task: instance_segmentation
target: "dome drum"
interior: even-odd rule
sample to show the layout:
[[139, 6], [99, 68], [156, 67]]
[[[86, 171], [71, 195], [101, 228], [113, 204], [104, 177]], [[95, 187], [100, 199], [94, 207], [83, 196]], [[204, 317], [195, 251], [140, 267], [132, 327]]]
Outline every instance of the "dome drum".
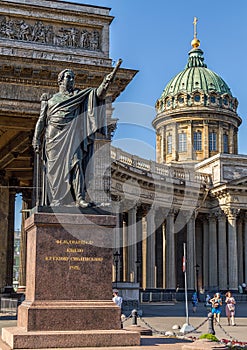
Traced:
[[237, 99], [226, 93], [221, 95], [213, 91], [209, 93], [205, 94], [204, 91], [196, 90], [189, 94], [181, 91], [176, 95], [169, 95], [165, 97], [166, 98], [162, 97], [156, 101], [156, 110], [157, 114], [167, 111], [173, 110], [178, 108], [181, 109], [188, 109], [188, 107], [196, 107], [201, 106], [208, 107], [213, 109], [218, 108], [236, 113], [238, 105]]

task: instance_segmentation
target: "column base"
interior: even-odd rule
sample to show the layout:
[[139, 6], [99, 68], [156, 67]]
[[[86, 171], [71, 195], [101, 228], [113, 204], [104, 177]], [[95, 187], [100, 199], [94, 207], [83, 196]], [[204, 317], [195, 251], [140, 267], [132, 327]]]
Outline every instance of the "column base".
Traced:
[[133, 332], [122, 330], [114, 330], [70, 331], [43, 331], [27, 332], [24, 328], [18, 327], [11, 327], [9, 328], [3, 328], [2, 333], [2, 340], [6, 344], [6, 349], [35, 349], [58, 348], [68, 349], [78, 347], [76, 348], [91, 347], [106, 347], [129, 346], [140, 346], [140, 336], [137, 332]]

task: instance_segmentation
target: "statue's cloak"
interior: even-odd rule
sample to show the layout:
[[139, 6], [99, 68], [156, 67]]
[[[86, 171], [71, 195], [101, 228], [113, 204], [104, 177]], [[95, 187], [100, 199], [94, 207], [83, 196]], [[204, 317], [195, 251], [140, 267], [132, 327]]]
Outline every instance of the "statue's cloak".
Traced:
[[58, 204], [66, 202], [66, 198], [70, 192], [71, 188], [71, 183], [70, 172], [77, 162], [82, 162], [84, 157], [86, 157], [94, 140], [96, 130], [106, 135], [106, 115], [103, 101], [99, 101], [96, 94], [96, 89], [90, 88], [83, 90], [75, 90], [72, 96], [57, 93], [48, 101], [47, 118], [47, 122], [44, 147], [45, 153], [46, 172], [48, 196], [50, 193], [53, 202]]

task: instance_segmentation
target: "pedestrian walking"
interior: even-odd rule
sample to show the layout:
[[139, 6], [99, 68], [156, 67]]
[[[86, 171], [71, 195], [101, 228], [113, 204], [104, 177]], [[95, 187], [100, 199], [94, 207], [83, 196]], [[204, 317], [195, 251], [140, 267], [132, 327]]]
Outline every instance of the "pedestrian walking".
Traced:
[[225, 296], [226, 296], [225, 302], [226, 304], [225, 310], [228, 321], [228, 325], [230, 325], [230, 320], [232, 326], [236, 326], [235, 319], [235, 307], [236, 303], [235, 299], [230, 291], [228, 291]]
[[120, 307], [121, 309], [122, 303], [122, 296], [121, 298], [118, 294], [118, 290], [114, 289], [113, 292], [113, 296], [112, 301], [116, 303], [116, 305]]
[[210, 301], [212, 305], [212, 313], [214, 317], [214, 320], [218, 322], [219, 324], [220, 320], [220, 319], [222, 308], [221, 309], [222, 304], [222, 300], [220, 294], [221, 293], [216, 293], [212, 299], [210, 299]]
[[211, 298], [209, 294], [207, 294], [205, 301], [205, 305], [207, 312], [211, 312], [211, 309], [212, 305], [210, 301]]

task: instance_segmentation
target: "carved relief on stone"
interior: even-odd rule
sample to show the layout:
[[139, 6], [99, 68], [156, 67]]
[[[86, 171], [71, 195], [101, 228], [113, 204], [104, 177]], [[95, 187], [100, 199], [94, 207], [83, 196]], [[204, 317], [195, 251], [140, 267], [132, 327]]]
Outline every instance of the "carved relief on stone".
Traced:
[[94, 29], [90, 30], [84, 28], [80, 29], [73, 27], [64, 27], [56, 28], [51, 25], [46, 25], [40, 20], [33, 23], [22, 20], [19, 20], [8, 18], [5, 16], [0, 16], [0, 37], [2, 38], [26, 41], [64, 47], [68, 47], [79, 48], [92, 51], [101, 51], [101, 36], [99, 31]]
[[229, 207], [224, 207], [226, 208], [222, 208], [224, 212], [228, 217], [229, 218], [236, 219], [236, 218], [239, 214], [240, 213], [240, 209]]

